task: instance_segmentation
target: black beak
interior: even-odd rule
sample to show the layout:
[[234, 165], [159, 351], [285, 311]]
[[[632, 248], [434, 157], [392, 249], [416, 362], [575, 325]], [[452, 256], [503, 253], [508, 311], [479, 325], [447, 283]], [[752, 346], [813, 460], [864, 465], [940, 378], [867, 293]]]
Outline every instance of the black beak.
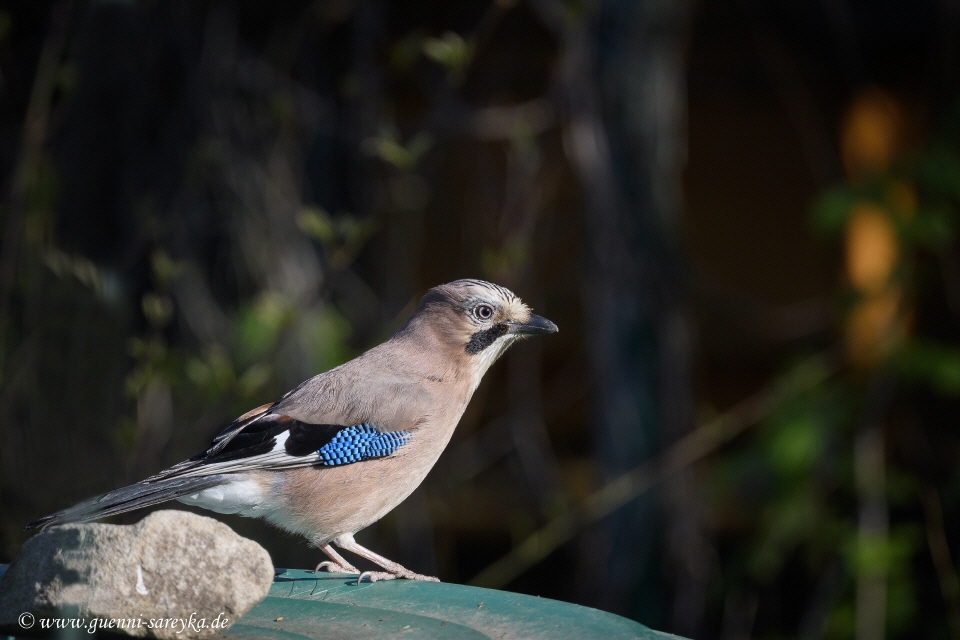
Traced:
[[532, 313], [525, 323], [513, 322], [507, 323], [509, 328], [508, 333], [529, 335], [538, 334], [550, 334], [558, 331], [557, 325], [547, 319]]

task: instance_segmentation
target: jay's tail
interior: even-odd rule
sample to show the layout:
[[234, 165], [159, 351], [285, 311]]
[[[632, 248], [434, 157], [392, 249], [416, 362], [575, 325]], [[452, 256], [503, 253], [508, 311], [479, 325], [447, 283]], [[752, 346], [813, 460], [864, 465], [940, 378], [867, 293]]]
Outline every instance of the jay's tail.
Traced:
[[222, 484], [227, 480], [223, 474], [198, 477], [176, 478], [151, 482], [141, 482], [114, 490], [100, 496], [80, 503], [72, 507], [44, 517], [25, 525], [26, 530], [61, 524], [89, 521], [108, 516], [118, 514], [168, 501]]

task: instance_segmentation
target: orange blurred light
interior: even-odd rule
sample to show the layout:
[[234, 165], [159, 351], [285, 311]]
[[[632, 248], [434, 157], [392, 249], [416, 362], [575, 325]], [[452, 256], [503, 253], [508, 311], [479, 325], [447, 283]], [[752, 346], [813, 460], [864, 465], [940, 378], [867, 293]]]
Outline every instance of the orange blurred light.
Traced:
[[880, 207], [872, 203], [864, 202], [855, 206], [848, 221], [845, 236], [846, 272], [851, 285], [861, 294], [878, 294], [886, 288], [899, 257], [899, 250], [895, 228], [888, 214]]
[[856, 179], [881, 171], [889, 167], [900, 145], [900, 133], [903, 127], [903, 116], [898, 105], [889, 94], [879, 89], [870, 89], [863, 92], [853, 100], [845, 115], [841, 130], [841, 153], [844, 170], [849, 178]]

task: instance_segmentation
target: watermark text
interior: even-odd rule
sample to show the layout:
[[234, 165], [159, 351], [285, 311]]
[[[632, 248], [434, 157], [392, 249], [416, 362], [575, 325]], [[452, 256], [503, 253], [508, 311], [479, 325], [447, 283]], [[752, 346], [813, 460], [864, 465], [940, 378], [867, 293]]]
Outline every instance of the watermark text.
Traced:
[[32, 613], [24, 612], [17, 619], [23, 629], [61, 630], [70, 629], [83, 630], [92, 635], [99, 630], [164, 629], [169, 629], [178, 635], [187, 632], [194, 634], [207, 630], [225, 630], [230, 624], [229, 618], [223, 613], [211, 619], [192, 613], [186, 618], [149, 618], [142, 616], [126, 618], [36, 618]]

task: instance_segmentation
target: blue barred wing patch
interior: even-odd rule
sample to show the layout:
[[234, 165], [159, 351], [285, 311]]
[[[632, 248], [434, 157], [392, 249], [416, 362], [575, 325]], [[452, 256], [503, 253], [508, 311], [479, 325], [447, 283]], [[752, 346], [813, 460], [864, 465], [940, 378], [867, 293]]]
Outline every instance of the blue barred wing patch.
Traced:
[[387, 456], [393, 453], [408, 442], [410, 435], [408, 431], [386, 432], [381, 432], [368, 423], [343, 428], [331, 440], [317, 451], [321, 459], [320, 463], [326, 466], [337, 466]]

